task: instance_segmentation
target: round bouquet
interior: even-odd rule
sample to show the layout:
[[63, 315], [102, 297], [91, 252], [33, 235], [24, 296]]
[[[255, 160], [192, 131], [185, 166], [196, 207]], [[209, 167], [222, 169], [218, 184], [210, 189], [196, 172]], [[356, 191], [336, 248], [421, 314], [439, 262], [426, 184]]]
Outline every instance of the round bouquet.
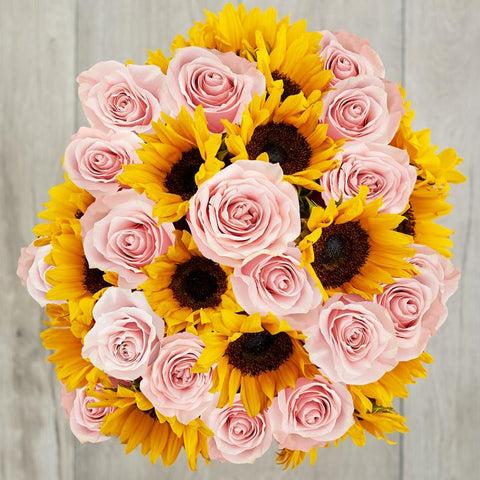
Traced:
[[393, 409], [393, 399], [408, 396], [407, 385], [426, 375], [427, 345], [447, 317], [446, 302], [458, 286], [459, 272], [449, 261], [452, 232], [434, 221], [451, 210], [447, 198], [451, 184], [464, 180], [456, 168], [460, 160], [451, 148], [438, 152], [427, 130], [412, 130], [413, 112], [402, 88], [387, 80], [381, 59], [366, 41], [348, 32], [308, 31], [304, 21], [277, 20], [276, 10], [227, 6], [218, 14], [207, 12], [205, 21], [192, 26], [187, 37], [175, 37], [170, 56], [151, 50], [144, 65], [103, 61], [77, 76], [79, 97], [89, 125], [74, 134], [62, 160], [65, 182], [54, 187], [34, 229], [35, 241], [21, 252], [18, 273], [32, 297], [45, 308], [49, 321], [42, 338], [62, 386], [62, 403], [74, 435], [82, 442], [102, 442], [115, 435], [129, 452], [137, 447], [152, 460], [172, 464], [183, 447], [191, 469], [196, 469], [198, 459], [237, 463], [253, 462], [276, 444], [279, 464], [294, 468], [308, 456], [314, 462], [318, 449], [350, 439], [360, 447], [369, 435], [389, 442], [388, 434], [407, 431], [405, 419]]

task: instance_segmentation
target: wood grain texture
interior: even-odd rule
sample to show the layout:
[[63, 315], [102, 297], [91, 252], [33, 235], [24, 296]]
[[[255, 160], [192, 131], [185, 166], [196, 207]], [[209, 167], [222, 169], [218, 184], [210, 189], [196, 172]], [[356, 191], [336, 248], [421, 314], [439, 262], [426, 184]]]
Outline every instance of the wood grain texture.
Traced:
[[416, 126], [432, 128], [434, 142], [457, 147], [465, 159], [464, 171], [470, 176], [470, 184], [454, 189], [453, 200], [457, 211], [446, 223], [457, 230], [455, 259], [463, 268], [463, 289], [451, 300], [449, 320], [432, 345], [431, 352], [438, 357], [429, 379], [412, 388], [412, 396], [403, 404], [412, 432], [393, 448], [372, 439], [363, 450], [347, 444], [321, 452], [316, 467], [303, 466], [294, 472], [282, 472], [274, 463], [273, 451], [252, 466], [215, 465], [189, 473], [183, 459], [169, 469], [152, 465], [137, 452], [124, 457], [121, 444], [114, 440], [96, 445], [80, 445], [69, 432], [60, 410], [56, 384], [38, 339], [42, 316], [14, 277], [17, 250], [30, 241], [34, 215], [47, 196], [47, 189], [61, 178], [59, 159], [72, 133], [86, 122], [77, 101], [74, 79], [79, 72], [101, 60], [131, 58], [141, 64], [148, 49], [167, 48], [175, 33], [185, 33], [192, 22], [201, 19], [203, 8], [218, 10], [224, 2], [216, 0], [0, 0], [0, 123], [1, 197], [6, 208], [0, 220], [2, 270], [0, 298], [4, 312], [0, 342], [0, 420], [2, 426], [0, 480], [87, 480], [95, 473], [97, 479], [194, 478], [240, 480], [251, 476], [258, 480], [295, 478], [341, 480], [376, 478], [383, 480], [469, 479], [475, 467], [479, 417], [478, 331], [475, 327], [474, 296], [479, 286], [479, 212], [474, 206], [478, 196], [477, 127], [480, 123], [480, 101], [476, 90], [480, 69], [477, 1], [356, 0], [246, 1], [247, 6], [275, 6], [282, 16], [290, 13], [293, 19], [307, 18], [310, 29], [347, 29], [369, 39], [384, 61], [389, 79], [404, 80], [418, 113]]
[[421, 2], [409, 0], [406, 5], [406, 19], [405, 80], [407, 91], [417, 111], [416, 128], [430, 127], [432, 131], [432, 141], [441, 147], [454, 146], [465, 160], [461, 170], [469, 176], [468, 183], [453, 188], [451, 200], [454, 206], [454, 213], [446, 218], [444, 223], [456, 231], [454, 261], [462, 270], [461, 288], [449, 303], [449, 317], [441, 331], [428, 346], [436, 360], [430, 369], [429, 378], [412, 389], [412, 395], [403, 405], [412, 432], [404, 437], [404, 478], [425, 479], [469, 479], [478, 476], [478, 455], [480, 415], [480, 348], [477, 299], [480, 288], [480, 211], [478, 207], [480, 188], [479, 148], [480, 98], [478, 94], [478, 77], [480, 70], [480, 41], [478, 1], [435, 1]]
[[0, 136], [0, 190], [2, 209], [0, 225], [1, 237], [0, 248], [2, 272], [0, 287], [2, 315], [0, 319], [0, 382], [1, 388], [0, 403], [1, 445], [0, 478], [7, 480], [23, 480], [38, 479], [69, 480], [74, 478], [73, 461], [73, 442], [63, 415], [58, 407], [57, 383], [51, 368], [45, 362], [46, 355], [40, 343], [39, 334], [42, 329], [43, 314], [33, 300], [28, 298], [15, 275], [17, 253], [22, 245], [28, 244], [32, 238], [31, 230], [41, 203], [46, 200], [48, 188], [62, 179], [58, 161], [74, 128], [75, 94], [74, 89], [75, 63], [74, 59], [75, 9], [70, 0], [55, 0], [48, 3], [48, 10], [43, 2], [10, 0], [1, 2], [0, 15], [0, 89], [1, 93]]

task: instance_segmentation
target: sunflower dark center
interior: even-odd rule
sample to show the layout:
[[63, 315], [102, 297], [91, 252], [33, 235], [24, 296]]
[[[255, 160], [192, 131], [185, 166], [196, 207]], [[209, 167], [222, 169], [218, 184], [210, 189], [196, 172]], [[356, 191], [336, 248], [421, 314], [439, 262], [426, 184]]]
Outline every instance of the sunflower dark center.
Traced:
[[180, 219], [174, 222], [173, 223], [174, 226], [176, 230], [184, 230], [190, 232], [190, 228], [187, 221], [185, 216]]
[[289, 96], [298, 94], [302, 91], [300, 86], [286, 75], [282, 73], [277, 70], [271, 73], [274, 80], [283, 80], [283, 92], [281, 98], [282, 102]]
[[89, 267], [87, 262], [85, 258], [84, 265], [84, 286], [89, 293], [93, 295], [104, 288], [108, 287], [111, 285], [103, 279], [104, 272], [99, 269]]
[[414, 210], [410, 207], [403, 215], [405, 218], [398, 226], [396, 229], [398, 232], [413, 236], [415, 235], [415, 219], [413, 211]]
[[312, 266], [325, 288], [336, 288], [349, 281], [358, 273], [367, 260], [369, 252], [369, 238], [367, 233], [357, 221], [353, 221], [340, 224], [332, 224], [323, 230], [320, 238], [313, 246], [315, 259]]
[[226, 352], [230, 365], [240, 370], [243, 375], [257, 376], [263, 373], [276, 370], [293, 354], [293, 346], [291, 338], [287, 333], [283, 332], [273, 335], [266, 331], [256, 333], [245, 333], [239, 338], [228, 345]]
[[221, 303], [221, 296], [227, 289], [227, 275], [218, 264], [208, 259], [201, 257], [193, 257], [184, 263], [177, 266], [175, 273], [173, 274], [170, 286], [174, 296], [181, 306], [190, 308], [196, 310], [201, 308], [216, 307]]
[[283, 123], [270, 123], [259, 126], [255, 129], [251, 139], [246, 148], [250, 159], [256, 159], [261, 153], [266, 152], [269, 156], [269, 162], [281, 164], [280, 165], [287, 176], [306, 169], [309, 165], [312, 154], [312, 149], [303, 135], [299, 132], [295, 126], [281, 122]]
[[197, 186], [195, 182], [195, 176], [203, 162], [201, 155], [198, 149], [195, 148], [183, 153], [181, 158], [172, 167], [165, 179], [165, 186], [169, 193], [178, 194], [184, 201], [189, 199], [197, 192]]

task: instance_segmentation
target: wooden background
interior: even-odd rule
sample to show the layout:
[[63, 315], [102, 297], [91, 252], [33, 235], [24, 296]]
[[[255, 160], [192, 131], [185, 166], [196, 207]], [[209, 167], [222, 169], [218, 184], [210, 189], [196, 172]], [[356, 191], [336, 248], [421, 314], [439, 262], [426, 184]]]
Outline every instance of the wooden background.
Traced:
[[148, 48], [166, 48], [176, 32], [185, 32], [192, 21], [202, 18], [202, 8], [220, 9], [221, 1], [137, 0], [0, 0], [0, 246], [1, 260], [0, 295], [2, 311], [0, 337], [0, 478], [4, 480], [165, 479], [184, 478], [265, 480], [270, 478], [415, 480], [478, 479], [479, 459], [480, 377], [479, 368], [480, 344], [477, 301], [480, 288], [480, 222], [479, 197], [480, 153], [480, 99], [478, 92], [480, 69], [480, 13], [478, 0], [348, 0], [246, 1], [250, 4], [272, 5], [296, 18], [307, 18], [312, 29], [347, 29], [369, 38], [384, 60], [389, 78], [404, 83], [417, 111], [416, 128], [431, 127], [436, 144], [456, 147], [465, 160], [463, 170], [469, 177], [469, 183], [453, 189], [455, 212], [445, 222], [456, 230], [455, 262], [464, 270], [461, 289], [450, 302], [450, 318], [429, 348], [437, 360], [431, 367], [429, 379], [411, 388], [411, 397], [399, 406], [408, 418], [411, 431], [391, 447], [372, 438], [362, 450], [346, 444], [320, 452], [317, 467], [303, 466], [293, 474], [274, 467], [274, 451], [252, 466], [217, 465], [187, 474], [183, 460], [170, 469], [152, 465], [137, 452], [124, 457], [121, 446], [114, 440], [98, 445], [80, 445], [70, 433], [58, 404], [58, 387], [38, 337], [42, 327], [42, 312], [29, 298], [14, 275], [19, 247], [31, 242], [31, 229], [41, 203], [47, 199], [47, 189], [62, 178], [59, 160], [71, 134], [85, 122], [77, 101], [75, 76], [99, 60], [133, 58], [141, 64]]

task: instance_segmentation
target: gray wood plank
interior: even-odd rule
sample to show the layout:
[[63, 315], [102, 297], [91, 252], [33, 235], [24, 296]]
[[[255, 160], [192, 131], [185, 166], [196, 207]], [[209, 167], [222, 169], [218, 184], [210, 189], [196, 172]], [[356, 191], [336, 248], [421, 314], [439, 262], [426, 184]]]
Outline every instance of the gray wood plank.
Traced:
[[437, 361], [431, 366], [429, 378], [415, 387], [405, 405], [411, 431], [404, 441], [404, 479], [459, 479], [474, 478], [478, 473], [478, 456], [480, 413], [480, 401], [479, 397], [480, 375], [478, 367], [480, 360], [477, 299], [480, 286], [480, 263], [478, 253], [480, 246], [480, 212], [478, 208], [479, 195], [478, 128], [480, 121], [480, 99], [478, 89], [480, 32], [478, 26], [480, 15], [477, 1], [428, 1], [420, 2], [408, 0], [406, 6], [406, 28], [405, 75], [407, 91], [418, 113], [415, 124], [418, 128], [431, 127], [433, 142], [443, 147], [454, 146], [464, 158], [463, 170], [469, 177], [469, 183], [454, 187], [451, 200], [455, 208], [445, 223], [457, 232], [455, 236], [454, 262], [462, 268], [463, 276], [460, 289], [449, 305], [450, 317], [429, 348]]
[[75, 103], [73, 86], [74, 76], [74, 5], [69, 0], [56, 0], [46, 3], [30, 0], [2, 0], [0, 19], [0, 89], [1, 93], [0, 120], [0, 190], [3, 209], [0, 219], [1, 242], [0, 249], [2, 272], [0, 283], [0, 302], [2, 307], [0, 345], [0, 404], [1, 442], [0, 478], [20, 480], [38, 479], [69, 480], [73, 478], [73, 440], [58, 403], [57, 384], [52, 369], [45, 362], [46, 355], [39, 340], [43, 317], [39, 307], [28, 296], [15, 275], [17, 257], [20, 247], [31, 241], [35, 213], [46, 199], [48, 188], [61, 178], [59, 161], [74, 126]]
[[[196, 474], [205, 479], [224, 478], [231, 480], [243, 478], [250, 473], [260, 480], [273, 478], [293, 478], [300, 474], [305, 478], [317, 478], [320, 474], [324, 478], [345, 480], [370, 478], [374, 475], [383, 480], [396, 479], [400, 468], [398, 447], [392, 447], [372, 439], [365, 448], [359, 449], [346, 443], [337, 449], [330, 449], [320, 452], [317, 466], [313, 468], [308, 465], [302, 466], [297, 472], [282, 472], [274, 463], [274, 451], [251, 466], [242, 467], [226, 464], [215, 464], [205, 468], [201, 467], [198, 474], [187, 472], [184, 460], [167, 470], [159, 466], [151, 466], [148, 461], [136, 452], [126, 457], [115, 439], [100, 445], [78, 446], [76, 450], [76, 480], [87, 479], [93, 468], [101, 479], [111, 475], [126, 478], [133, 474], [139, 480], [150, 478], [155, 474], [161, 474], [163, 478], [196, 478]], [[147, 48], [162, 48], [167, 51], [170, 40], [178, 33], [185, 33], [192, 22], [201, 19], [204, 7], [215, 11], [223, 7], [224, 2], [216, 0], [182, 2], [180, 9], [178, 3], [170, 1], [129, 0], [97, 2], [93, 0], [85, 0], [79, 3], [78, 44], [78, 67], [79, 71], [100, 60], [133, 58], [139, 62], [144, 60]], [[288, 1], [250, 1], [244, 2], [250, 7], [255, 5], [276, 7], [282, 16], [291, 13], [292, 19], [307, 18], [311, 29], [346, 29], [368, 38], [381, 55], [391, 79], [401, 80], [401, 2], [343, 0], [339, 2], [332, 2], [311, 0], [299, 2], [295, 5]], [[79, 111], [78, 122], [84, 125], [83, 115]], [[380, 27], [376, 18], [383, 18]], [[377, 16], [372, 18], [371, 11], [377, 12]]]

